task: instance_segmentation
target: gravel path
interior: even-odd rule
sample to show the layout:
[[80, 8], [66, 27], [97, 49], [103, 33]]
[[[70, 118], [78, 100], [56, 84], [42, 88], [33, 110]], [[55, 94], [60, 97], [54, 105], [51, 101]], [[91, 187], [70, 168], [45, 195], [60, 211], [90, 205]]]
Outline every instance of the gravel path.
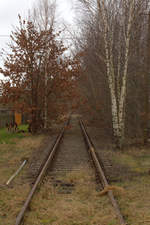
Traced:
[[74, 171], [80, 171], [81, 169], [90, 167], [89, 158], [89, 156], [86, 150], [86, 148], [82, 135], [78, 121], [78, 116], [74, 115], [71, 118], [70, 124], [70, 128], [67, 129], [65, 133], [64, 138], [57, 152], [56, 160], [54, 162], [49, 172], [49, 173], [53, 174], [64, 173]]

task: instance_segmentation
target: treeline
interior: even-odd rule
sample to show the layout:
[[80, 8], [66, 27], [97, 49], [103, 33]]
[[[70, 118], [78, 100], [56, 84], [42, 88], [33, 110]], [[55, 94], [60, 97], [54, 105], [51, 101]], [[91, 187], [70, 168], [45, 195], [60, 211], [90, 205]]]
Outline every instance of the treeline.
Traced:
[[[13, 30], [11, 35], [10, 52], [3, 54], [4, 58], [4, 66], [0, 71], [7, 78], [1, 82], [3, 93], [2, 102], [11, 104], [15, 110], [29, 113], [33, 125], [32, 129], [35, 133], [40, 125], [41, 127], [48, 128], [52, 120], [57, 118], [60, 114], [70, 111], [79, 96], [77, 84], [79, 85], [81, 97], [90, 107], [88, 111], [92, 117], [99, 121], [99, 125], [107, 134], [112, 135], [117, 147], [121, 148], [127, 141], [132, 142], [147, 142], [149, 135], [149, 120], [150, 66], [150, 21], [149, 0], [78, 0], [77, 15], [78, 20], [77, 24], [78, 36], [74, 36], [75, 43], [74, 52], [68, 49], [62, 39], [65, 31], [58, 29], [56, 3], [49, 0], [41, 0], [30, 14], [27, 20], [22, 19], [19, 15], [19, 27]], [[85, 104], [81, 103], [84, 109]]]
[[82, 67], [84, 70], [84, 77], [80, 80], [81, 90], [82, 94], [85, 96], [93, 114], [99, 121], [102, 128], [111, 134], [112, 133], [108, 131], [112, 131], [115, 143], [119, 148], [127, 143], [127, 139], [133, 142], [146, 142], [150, 133], [149, 110], [150, 80], [150, 22], [149, 1], [147, 0], [90, 0], [78, 0], [78, 18], [81, 18], [76, 22], [80, 28], [79, 36], [77, 37], [76, 44], [77, 49], [82, 52]]
[[64, 32], [57, 27], [60, 27], [57, 20], [57, 14], [56, 1], [44, 0], [45, 1], [40, 0], [35, 7], [29, 14], [28, 19], [23, 19], [19, 14], [19, 26], [15, 28], [10, 35], [11, 41], [9, 45], [9, 52], [3, 51], [4, 63], [3, 68], [0, 68], [0, 72], [5, 76], [5, 80], [1, 80], [2, 94], [1, 101], [6, 104], [10, 104], [16, 111], [29, 113], [30, 123], [32, 126], [32, 132], [35, 133], [39, 128], [43, 128], [47, 129], [51, 124], [52, 120], [56, 119], [60, 115], [71, 111], [73, 99], [76, 97], [76, 85], [79, 75], [80, 67], [79, 60], [77, 55], [73, 56], [69, 53], [68, 48], [62, 39]]

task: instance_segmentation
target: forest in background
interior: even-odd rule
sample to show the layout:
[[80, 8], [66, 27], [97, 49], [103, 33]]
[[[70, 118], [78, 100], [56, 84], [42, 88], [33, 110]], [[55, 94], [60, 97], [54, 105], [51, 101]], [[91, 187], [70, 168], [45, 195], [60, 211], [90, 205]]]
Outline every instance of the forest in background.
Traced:
[[95, 116], [95, 118], [99, 120], [100, 124], [108, 134], [113, 135], [116, 144], [119, 148], [129, 140], [132, 142], [146, 143], [148, 139], [150, 130], [149, 98], [150, 92], [149, 85], [150, 87], [150, 62], [150, 23], [149, 0], [115, 0], [101, 1], [97, 0], [93, 1], [89, 0], [80, 0], [77, 7], [77, 12], [80, 17], [77, 21], [78, 26], [80, 30], [80, 35], [76, 41], [76, 50], [83, 52], [81, 63], [82, 63], [83, 75], [81, 79], [81, 93], [85, 96], [88, 103]]
[[[13, 30], [11, 36], [12, 41], [10, 46], [11, 52], [4, 55], [4, 66], [0, 72], [4, 74], [7, 80], [1, 82], [1, 87], [3, 91], [2, 102], [6, 104], [11, 103], [16, 110], [29, 113], [33, 126], [32, 130], [36, 133], [37, 129], [41, 126], [46, 129], [50, 126], [51, 122], [62, 114], [80, 109], [86, 114], [90, 114], [90, 119], [99, 121], [99, 125], [107, 134], [111, 136], [118, 148], [120, 148], [129, 141], [135, 143], [147, 143], [149, 136], [150, 119], [149, 106], [150, 62], [150, 23], [149, 0], [80, 0], [76, 1], [76, 24], [75, 28], [78, 32], [71, 30], [65, 25], [65, 29], [61, 29], [58, 23], [56, 1], [43, 0], [39, 2], [35, 8], [31, 11], [27, 20], [22, 19], [19, 15], [20, 26]], [[66, 29], [75, 48], [71, 49], [66, 46], [63, 39]]]

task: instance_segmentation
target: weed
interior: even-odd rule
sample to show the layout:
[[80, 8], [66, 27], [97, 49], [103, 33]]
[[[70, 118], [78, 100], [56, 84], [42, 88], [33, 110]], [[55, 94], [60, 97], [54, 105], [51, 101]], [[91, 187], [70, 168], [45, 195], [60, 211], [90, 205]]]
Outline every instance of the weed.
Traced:
[[[21, 139], [25, 137], [26, 137], [25, 133], [9, 132], [8, 132], [6, 128], [2, 128], [1, 130], [0, 128], [0, 144], [13, 144], [11, 143], [15, 144], [15, 142], [13, 140], [17, 138]], [[19, 128], [20, 130], [24, 130], [26, 133], [27, 129], [27, 125], [20, 125]]]

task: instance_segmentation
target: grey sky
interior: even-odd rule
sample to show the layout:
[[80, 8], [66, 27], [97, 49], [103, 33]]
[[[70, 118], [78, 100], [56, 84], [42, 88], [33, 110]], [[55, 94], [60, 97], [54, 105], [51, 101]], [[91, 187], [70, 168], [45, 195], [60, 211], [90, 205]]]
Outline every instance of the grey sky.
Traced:
[[[13, 26], [16, 26], [18, 23], [18, 14], [19, 14], [23, 17], [24, 17], [28, 14], [28, 10], [31, 9], [32, 5], [39, 1], [37, 0], [0, 0], [0, 52], [2, 48], [6, 48], [6, 43], [9, 42], [9, 37], [3, 35], [10, 35], [11, 31], [13, 30]], [[62, 18], [69, 23], [72, 23], [73, 21], [74, 14], [73, 9], [73, 1], [75, 0], [57, 0], [57, 3], [60, 17], [64, 17]], [[0, 67], [2, 60], [0, 56], [0, 58]], [[1, 79], [1, 75], [0, 77]]]

